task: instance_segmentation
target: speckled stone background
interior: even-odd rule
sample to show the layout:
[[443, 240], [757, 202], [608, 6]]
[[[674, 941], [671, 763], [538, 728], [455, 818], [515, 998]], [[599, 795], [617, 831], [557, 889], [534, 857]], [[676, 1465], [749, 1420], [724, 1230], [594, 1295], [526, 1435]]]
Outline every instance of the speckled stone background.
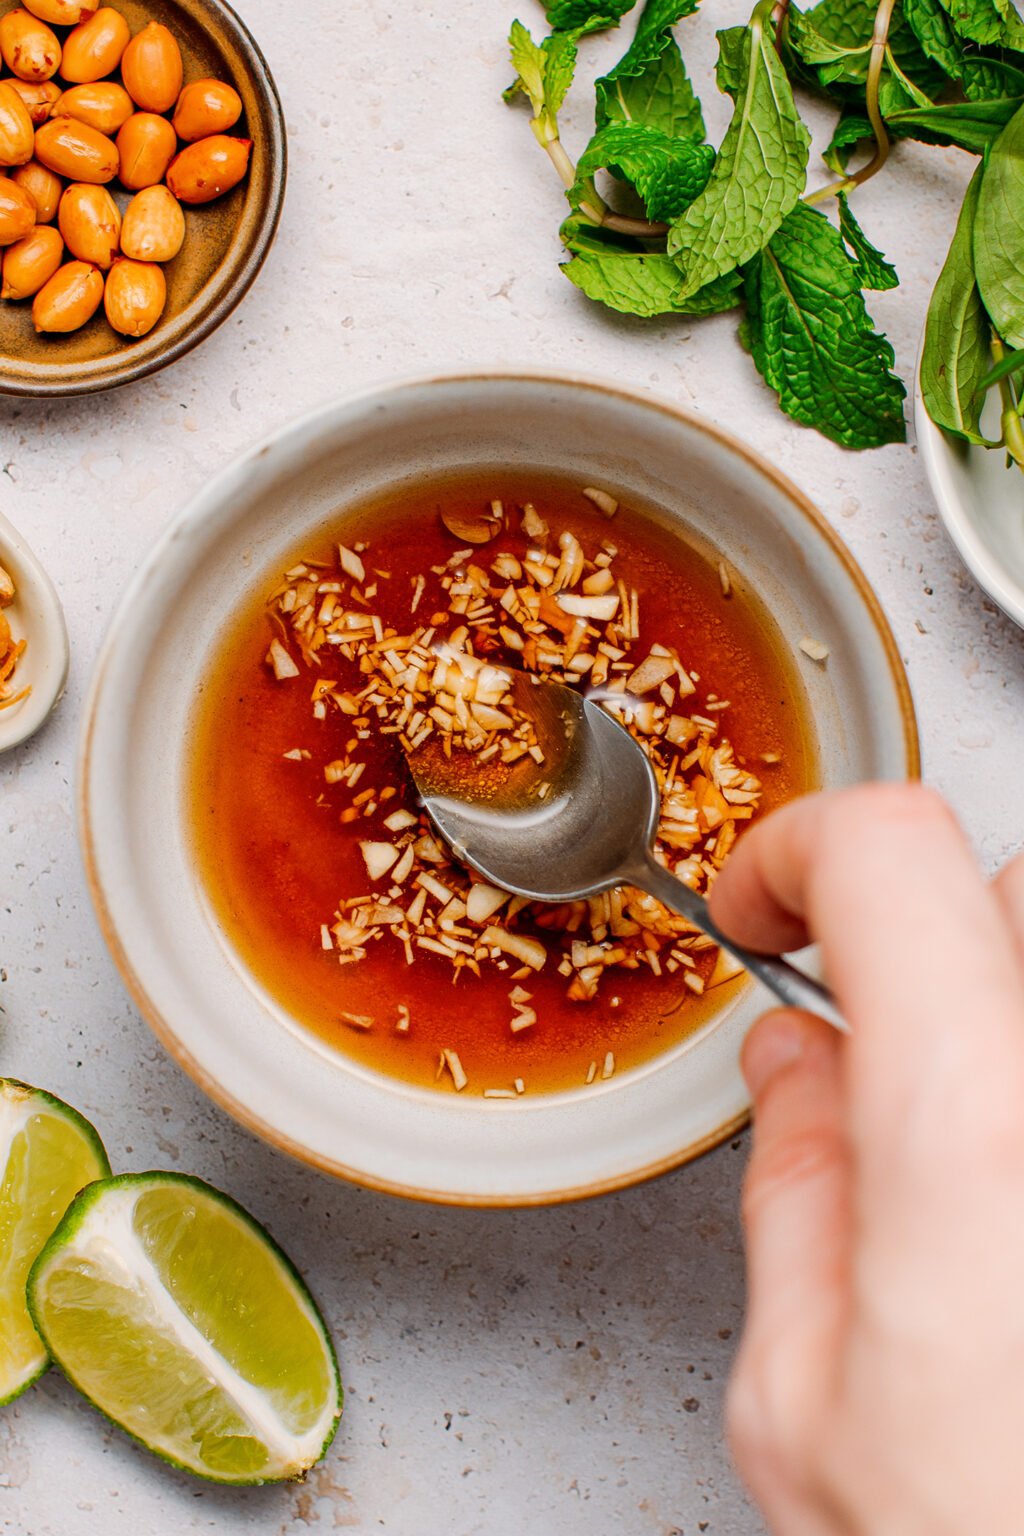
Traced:
[[[1019, 830], [1020, 763], [1024, 760], [1024, 643], [974, 587], [943, 534], [912, 446], [853, 456], [782, 419], [735, 341], [733, 318], [659, 324], [612, 317], [592, 309], [557, 271], [560, 192], [521, 115], [499, 101], [509, 73], [502, 40], [515, 0], [375, 0], [371, 6], [236, 0], [272, 63], [286, 106], [293, 164], [282, 233], [255, 291], [218, 335], [177, 367], [139, 387], [75, 404], [0, 404], [0, 504], [48, 565], [64, 597], [73, 648], [72, 685], [57, 718], [32, 745], [0, 762], [0, 1070], [49, 1086], [96, 1120], [117, 1168], [182, 1168], [226, 1187], [266, 1222], [310, 1277], [337, 1338], [349, 1398], [342, 1429], [328, 1458], [303, 1487], [235, 1492], [195, 1483], [164, 1468], [112, 1431], [53, 1373], [0, 1417], [0, 1529], [22, 1536], [373, 1532], [412, 1536], [755, 1536], [763, 1529], [731, 1470], [720, 1423], [724, 1389], [743, 1314], [743, 1271], [736, 1202], [746, 1148], [740, 1142], [657, 1184], [583, 1206], [524, 1214], [482, 1214], [415, 1207], [346, 1187], [292, 1164], [233, 1125], [168, 1061], [124, 996], [89, 909], [76, 849], [72, 801], [78, 719], [93, 657], [119, 593], [155, 534], [215, 469], [273, 425], [341, 391], [425, 369], [535, 364], [600, 372], [691, 406], [756, 445], [817, 501], [863, 563], [893, 621], [919, 704], [928, 776], [952, 797], [989, 865], [1007, 856]], [[864, 226], [897, 264], [904, 286], [871, 302], [910, 377], [929, 291], [947, 245], [970, 162], [957, 152], [906, 147], [857, 200]], [[717, 136], [725, 116], [711, 82], [714, 26], [744, 19], [744, 0], [722, 0], [685, 25], [684, 43]], [[588, 44], [583, 75], [618, 56], [614, 37]], [[585, 104], [564, 123], [571, 150], [585, 142]], [[539, 22], [535, 0], [516, 0], [525, 19]]]

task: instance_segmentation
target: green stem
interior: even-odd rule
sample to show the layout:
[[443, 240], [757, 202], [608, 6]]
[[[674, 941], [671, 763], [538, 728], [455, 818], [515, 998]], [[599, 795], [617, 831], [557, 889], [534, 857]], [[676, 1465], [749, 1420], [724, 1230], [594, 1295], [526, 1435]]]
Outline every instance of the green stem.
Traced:
[[[632, 218], [614, 213], [596, 191], [590, 182], [591, 195], [579, 204], [579, 212], [593, 224], [624, 235], [642, 239], [659, 238], [667, 233], [667, 224]], [[531, 125], [535, 135], [552, 162], [565, 188], [570, 189], [576, 182], [576, 170], [558, 135], [557, 125], [548, 113], [544, 113], [533, 120]]]
[[875, 151], [870, 161], [860, 169], [806, 196], [803, 200], [812, 205], [862, 185], [881, 170], [888, 159], [891, 143], [879, 106], [879, 87], [888, 45], [888, 36], [896, 0], [880, 0], [875, 16], [866, 86], [866, 111], [875, 136]]
[[774, 29], [776, 50], [781, 57], [784, 44], [790, 6], [790, 0], [775, 0], [771, 14], [771, 23]]
[[[997, 380], [1002, 406], [1001, 422], [1004, 446], [1018, 467], [1024, 470], [1024, 424], [1021, 420], [1010, 379], [1005, 376]], [[996, 364], [1001, 363], [1007, 354], [1001, 339], [993, 333], [991, 344], [991, 351]]]

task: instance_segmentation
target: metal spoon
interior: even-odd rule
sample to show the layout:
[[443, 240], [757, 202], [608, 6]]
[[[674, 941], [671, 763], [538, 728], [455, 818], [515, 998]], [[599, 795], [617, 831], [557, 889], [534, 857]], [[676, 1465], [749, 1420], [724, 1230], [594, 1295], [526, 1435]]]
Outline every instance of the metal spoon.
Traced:
[[555, 902], [585, 898], [620, 885], [632, 885], [647, 891], [711, 937], [787, 1005], [812, 1011], [840, 1030], [847, 1028], [829, 991], [783, 958], [751, 953], [726, 936], [711, 919], [706, 901], [654, 860], [652, 847], [659, 819], [660, 797], [654, 769], [640, 745], [606, 710], [574, 690], [552, 683], [536, 683], [523, 673], [513, 673], [515, 705], [532, 719], [545, 754], [544, 765], [496, 791], [489, 791], [476, 774], [459, 774], [457, 760], [414, 754], [409, 764], [425, 807], [439, 832], [458, 857], [495, 885], [532, 900]]

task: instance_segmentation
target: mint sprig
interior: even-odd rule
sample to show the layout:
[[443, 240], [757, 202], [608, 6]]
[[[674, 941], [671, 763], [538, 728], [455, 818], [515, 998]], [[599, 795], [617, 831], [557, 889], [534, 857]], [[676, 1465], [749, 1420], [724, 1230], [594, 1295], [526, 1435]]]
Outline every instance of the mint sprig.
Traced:
[[[595, 85], [595, 132], [575, 163], [560, 139], [559, 113], [573, 84], [580, 42], [591, 31], [619, 26], [634, 0], [543, 0], [551, 34], [537, 42], [518, 20], [509, 39], [517, 78], [509, 94], [529, 98], [533, 131], [562, 178], [571, 210], [561, 229], [564, 274], [584, 295], [615, 311], [638, 316], [705, 316], [741, 307], [740, 339], [787, 414], [849, 448], [868, 448], [904, 440], [904, 385], [893, 371], [893, 351], [867, 311], [864, 290], [895, 290], [898, 273], [862, 228], [853, 195], [894, 160], [901, 139], [958, 147], [982, 158], [930, 314], [921, 376], [926, 404], [939, 425], [981, 443], [980, 410], [987, 389], [1001, 392], [1004, 448], [1024, 466], [1024, 433], [1016, 392], [1024, 387], [1024, 87], [1024, 23], [1011, 0], [822, 0], [803, 11], [791, 0], [756, 0], [748, 25], [720, 31], [717, 84], [733, 101], [732, 119], [718, 148], [708, 143], [701, 105], [674, 29], [697, 10], [698, 0], [645, 0], [623, 57]], [[823, 159], [834, 180], [807, 190], [809, 135], [801, 114], [800, 94], [810, 91], [834, 104], [837, 119]]]

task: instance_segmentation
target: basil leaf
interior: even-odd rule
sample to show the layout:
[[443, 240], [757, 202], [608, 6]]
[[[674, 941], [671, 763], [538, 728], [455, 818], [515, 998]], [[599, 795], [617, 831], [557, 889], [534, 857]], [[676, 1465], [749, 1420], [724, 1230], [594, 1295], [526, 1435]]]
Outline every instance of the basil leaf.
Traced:
[[678, 269], [663, 251], [642, 249], [635, 241], [627, 241], [579, 221], [570, 220], [562, 227], [562, 239], [574, 258], [561, 267], [566, 276], [590, 298], [620, 312], [649, 317], [669, 313], [703, 316], [735, 308], [742, 300], [742, 281], [738, 273], [733, 273], [682, 303], [678, 300], [680, 281]]
[[548, 22], [552, 29], [558, 31], [578, 30], [581, 35], [617, 26], [622, 17], [632, 8], [637, 0], [546, 0], [545, 9]]
[[671, 226], [666, 247], [683, 272], [683, 297], [693, 294], [710, 282], [751, 259], [773, 233], [796, 202], [804, 186], [810, 137], [796, 109], [789, 81], [762, 18], [768, 13], [759, 5], [748, 28], [733, 28], [719, 33], [721, 74], [734, 98], [735, 110], [705, 190]]
[[1024, 111], [1018, 111], [993, 145], [986, 159], [980, 185], [975, 221], [973, 251], [978, 286], [985, 306], [996, 330], [1006, 343], [1015, 348], [1024, 347], [1024, 225], [1021, 220], [1024, 207]]
[[920, 44], [924, 53], [942, 68], [945, 74], [954, 80], [961, 79], [962, 55], [950, 19], [940, 0], [904, 0], [903, 13], [908, 25]]
[[597, 82], [597, 121], [600, 128], [614, 122], [635, 122], [658, 129], [674, 137], [687, 137], [703, 141], [706, 134], [700, 103], [689, 80], [676, 40], [666, 33], [664, 47], [659, 57], [642, 67], [637, 73], [612, 75]]
[[761, 375], [778, 393], [782, 409], [795, 420], [814, 427], [840, 445], [859, 449], [905, 440], [903, 412], [904, 384], [890, 371], [894, 356], [888, 340], [876, 333], [863, 301], [854, 266], [845, 252], [840, 235], [823, 214], [804, 204], [797, 204], [767, 245], [745, 269], [747, 311], [745, 338]]
[[968, 188], [950, 248], [931, 299], [927, 315], [920, 373], [921, 390], [928, 414], [937, 425], [972, 443], [983, 443], [979, 422], [982, 399], [982, 382], [991, 364], [990, 329], [976, 282], [973, 253], [973, 246], [982, 170], [979, 165]]
[[652, 128], [630, 123], [609, 125], [596, 134], [578, 162], [576, 184], [567, 195], [575, 208], [586, 197], [590, 181], [597, 170], [606, 167], [615, 171], [633, 186], [643, 199], [649, 219], [668, 222], [678, 216], [706, 186], [715, 157], [712, 147], [687, 139], [675, 139]]
[[1024, 350], [1006, 352], [1001, 360], [993, 366], [981, 381], [980, 388], [983, 392], [987, 391], [1001, 380], [1024, 371]]
[[[628, 106], [635, 82], [641, 100], [653, 94], [665, 97], [667, 76], [671, 76], [669, 83], [671, 123], [661, 116], [655, 120], [644, 116], [641, 120], [664, 131], [686, 133], [686, 128], [677, 125], [677, 118], [688, 116], [694, 124], [693, 136], [704, 137], [699, 105], [690, 87], [679, 84], [685, 77], [682, 60], [662, 66], [661, 61], [675, 46], [669, 29], [684, 17], [696, 11], [698, 0], [646, 0], [632, 43], [623, 57], [608, 74], [596, 81], [596, 125], [599, 129], [622, 116], [638, 116]], [[655, 86], [650, 83], [653, 76], [661, 77], [661, 83]]]
[[886, 125], [895, 136], [914, 138], [927, 143], [956, 146], [979, 155], [995, 141], [1016, 112], [1024, 103], [1020, 98], [977, 102], [968, 102], [898, 111], [886, 117]]
[[1019, 49], [1024, 47], [1024, 25], [1011, 0], [942, 0], [957, 34], [961, 37], [982, 45], [1002, 45]]
[[869, 241], [861, 229], [851, 209], [846, 194], [837, 196], [840, 234], [854, 261], [857, 278], [862, 287], [877, 291], [891, 290], [899, 285], [899, 278], [895, 269]]

